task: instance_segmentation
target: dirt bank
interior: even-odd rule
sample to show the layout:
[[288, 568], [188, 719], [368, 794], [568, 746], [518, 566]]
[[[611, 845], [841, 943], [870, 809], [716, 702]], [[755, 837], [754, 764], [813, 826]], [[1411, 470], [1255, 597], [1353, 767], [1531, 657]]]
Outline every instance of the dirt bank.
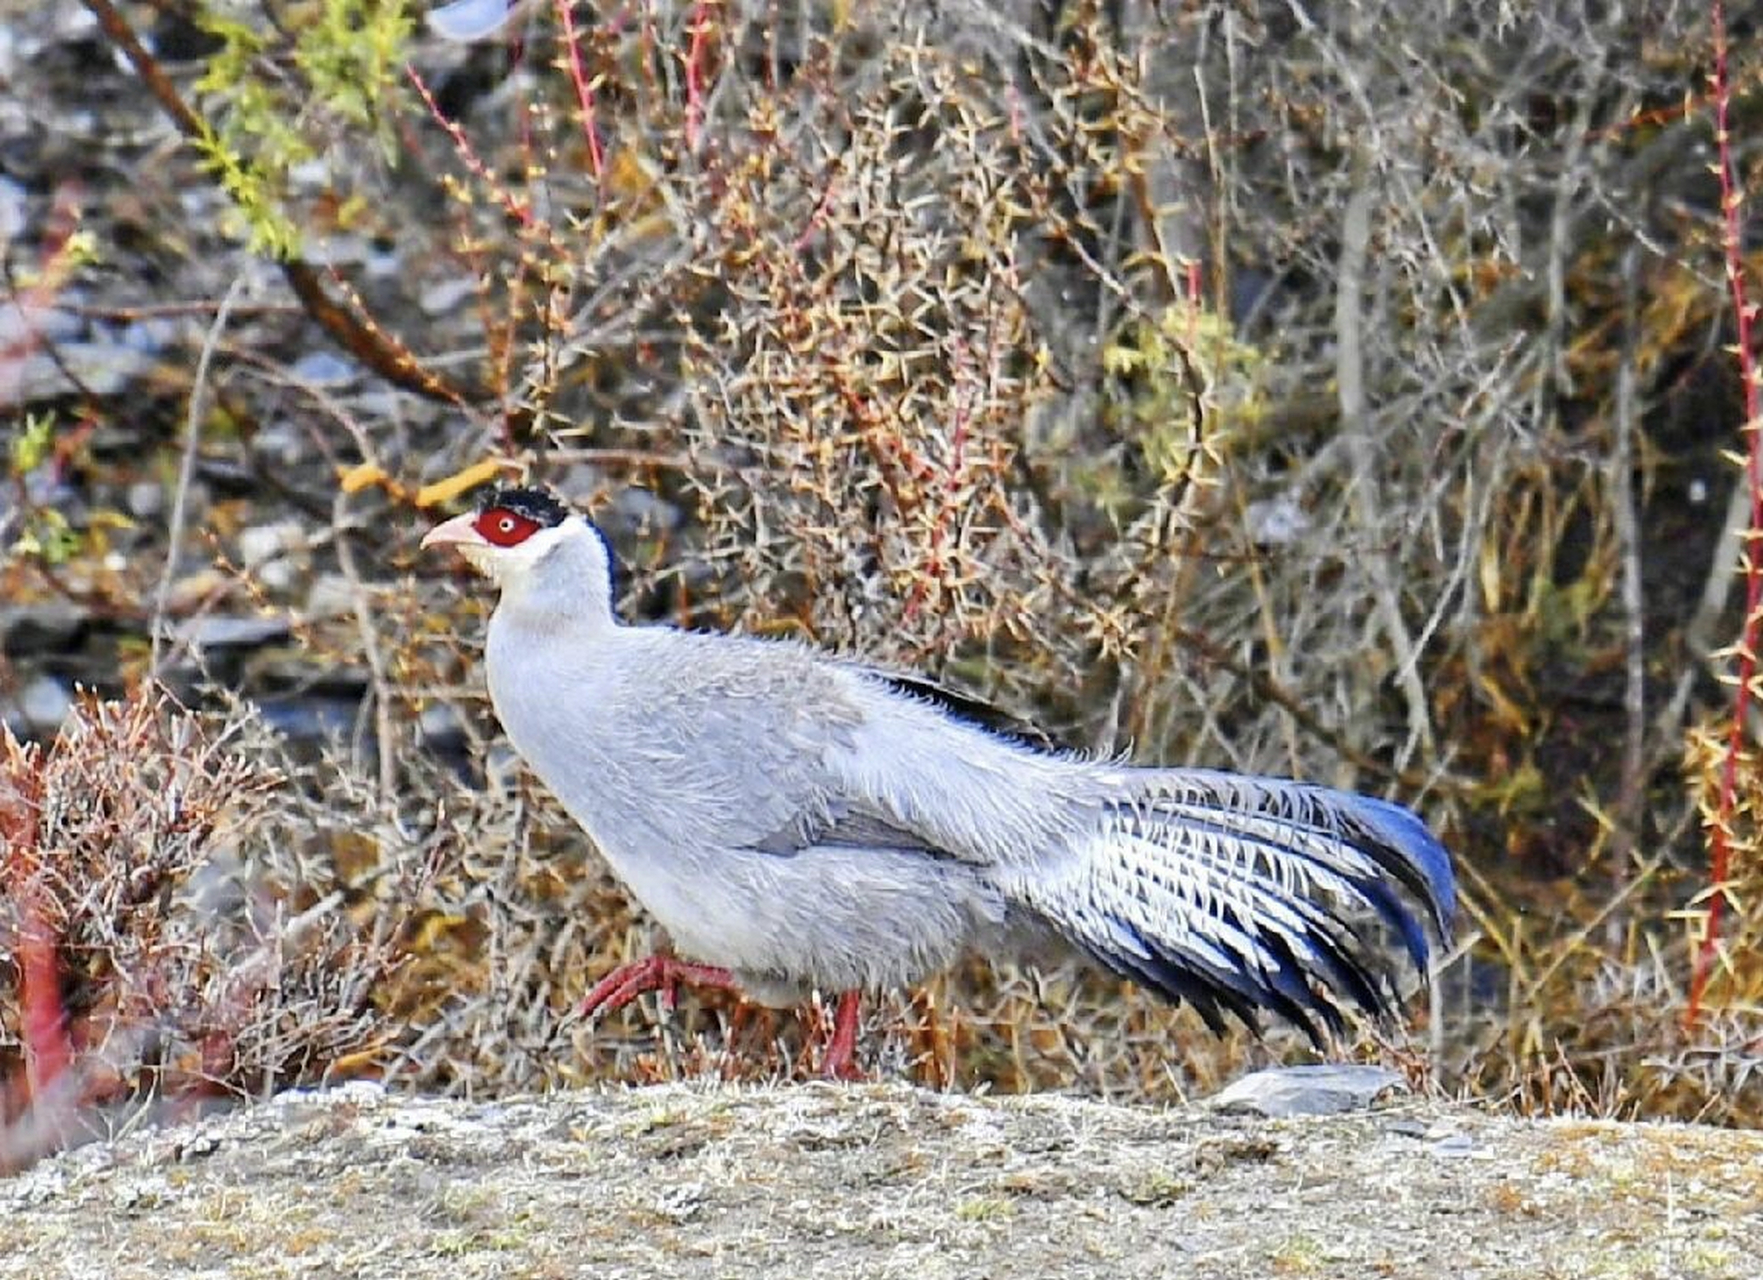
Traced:
[[391, 1276], [408, 1277], [619, 1276], [1066, 1277], [1754, 1277], [1763, 1274], [1763, 1135], [1677, 1126], [1501, 1119], [1418, 1102], [1345, 1117], [1272, 1122], [1191, 1110], [1128, 1108], [1060, 1097], [1001, 1099], [937, 1095], [899, 1086], [754, 1089], [679, 1087], [564, 1095], [482, 1105], [393, 1097], [357, 1086], [327, 1095], [290, 1095], [262, 1107], [86, 1148], [0, 1183], [0, 1276], [52, 1277]]

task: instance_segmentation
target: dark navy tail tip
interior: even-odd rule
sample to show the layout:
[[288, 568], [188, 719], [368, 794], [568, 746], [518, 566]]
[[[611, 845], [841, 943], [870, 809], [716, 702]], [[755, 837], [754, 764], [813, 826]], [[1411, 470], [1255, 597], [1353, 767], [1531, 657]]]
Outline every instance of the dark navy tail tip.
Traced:
[[1429, 899], [1427, 903], [1442, 937], [1448, 937], [1456, 914], [1456, 886], [1449, 853], [1420, 816], [1403, 804], [1357, 794], [1354, 798], [1361, 815], [1384, 835], [1391, 847], [1404, 856], [1423, 878]]

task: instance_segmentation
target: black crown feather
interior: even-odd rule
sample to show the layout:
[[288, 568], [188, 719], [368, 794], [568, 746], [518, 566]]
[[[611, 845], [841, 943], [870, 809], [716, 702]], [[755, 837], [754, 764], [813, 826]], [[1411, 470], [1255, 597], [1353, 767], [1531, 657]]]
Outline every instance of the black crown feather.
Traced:
[[489, 492], [480, 505], [480, 511], [504, 508], [543, 527], [549, 528], [558, 526], [572, 514], [570, 508], [551, 491], [541, 486], [512, 486], [498, 488]]

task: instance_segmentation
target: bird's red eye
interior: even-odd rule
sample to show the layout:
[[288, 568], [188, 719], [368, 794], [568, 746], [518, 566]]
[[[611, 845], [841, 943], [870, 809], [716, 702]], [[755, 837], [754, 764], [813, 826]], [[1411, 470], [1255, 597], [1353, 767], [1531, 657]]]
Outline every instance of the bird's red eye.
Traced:
[[512, 547], [524, 541], [540, 528], [538, 523], [516, 512], [504, 507], [497, 507], [481, 513], [475, 522], [476, 531], [495, 546]]

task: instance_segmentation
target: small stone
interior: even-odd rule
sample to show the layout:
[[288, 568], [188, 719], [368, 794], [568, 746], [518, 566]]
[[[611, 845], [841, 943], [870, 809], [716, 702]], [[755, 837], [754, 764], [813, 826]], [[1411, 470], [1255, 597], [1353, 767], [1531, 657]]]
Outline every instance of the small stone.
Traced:
[[324, 573], [318, 575], [309, 586], [305, 607], [305, 616], [312, 621], [353, 615], [356, 608], [356, 588], [347, 576], [336, 573]]
[[1250, 503], [1246, 511], [1246, 524], [1258, 546], [1285, 546], [1301, 543], [1311, 532], [1312, 522], [1304, 511], [1297, 494], [1288, 492], [1273, 498]]
[[259, 710], [266, 725], [285, 738], [297, 741], [339, 741], [349, 737], [359, 722], [360, 706], [359, 701], [334, 697], [302, 697], [289, 700], [270, 700], [260, 703]]
[[0, 177], [0, 243], [9, 243], [18, 239], [28, 227], [28, 194], [24, 186], [10, 177]]
[[674, 530], [683, 522], [683, 514], [678, 506], [647, 489], [631, 485], [621, 490], [614, 499], [608, 513], [613, 522], [641, 536], [649, 536]]
[[304, 530], [298, 522], [284, 521], [246, 528], [239, 533], [237, 539], [238, 552], [245, 568], [256, 568], [268, 561], [305, 545]]
[[475, 297], [479, 287], [476, 281], [465, 277], [457, 277], [430, 286], [419, 295], [418, 304], [425, 313], [432, 316], [451, 315], [463, 307]]
[[180, 338], [180, 330], [177, 321], [161, 317], [151, 317], [146, 319], [133, 321], [122, 327], [116, 335], [116, 342], [129, 349], [151, 355], [163, 352]]
[[1467, 1134], [1458, 1132], [1431, 1142], [1427, 1148], [1430, 1153], [1438, 1157], [1455, 1159], [1470, 1157], [1479, 1154], [1479, 1144]]
[[125, 503], [130, 513], [138, 519], [149, 520], [156, 518], [163, 512], [165, 505], [165, 492], [162, 484], [152, 481], [139, 481], [129, 485], [125, 497]]
[[205, 566], [174, 580], [167, 599], [167, 611], [174, 615], [182, 615], [207, 607], [231, 594], [235, 584], [229, 575], [212, 566]]
[[45, 674], [33, 678], [19, 694], [17, 699], [20, 716], [29, 730], [46, 736], [58, 729], [73, 704], [73, 694], [56, 679]]
[[432, 702], [420, 713], [418, 723], [419, 732], [424, 741], [432, 745], [456, 743], [464, 738], [463, 725], [457, 712], [451, 704], [443, 702]]
[[87, 342], [59, 343], [53, 356], [39, 352], [26, 355], [15, 363], [4, 388], [0, 390], [0, 403], [10, 406], [27, 404], [74, 394], [89, 394], [102, 397], [120, 394], [152, 371], [152, 358], [118, 345]]
[[255, 574], [262, 585], [274, 591], [284, 591], [291, 588], [307, 548], [306, 534], [302, 525], [291, 520], [246, 528], [237, 537], [238, 552], [244, 567]]
[[279, 422], [262, 427], [251, 437], [249, 445], [252, 454], [264, 465], [275, 468], [287, 468], [299, 462], [307, 452], [304, 439], [298, 430], [290, 424]]
[[86, 332], [87, 326], [76, 314], [63, 308], [40, 305], [22, 306], [13, 300], [0, 304], [0, 339], [10, 351], [30, 350], [49, 343], [58, 344], [76, 339]]
[[329, 351], [314, 351], [301, 357], [292, 365], [292, 373], [302, 381], [321, 386], [334, 386], [345, 385], [355, 380], [360, 374], [359, 366]]

